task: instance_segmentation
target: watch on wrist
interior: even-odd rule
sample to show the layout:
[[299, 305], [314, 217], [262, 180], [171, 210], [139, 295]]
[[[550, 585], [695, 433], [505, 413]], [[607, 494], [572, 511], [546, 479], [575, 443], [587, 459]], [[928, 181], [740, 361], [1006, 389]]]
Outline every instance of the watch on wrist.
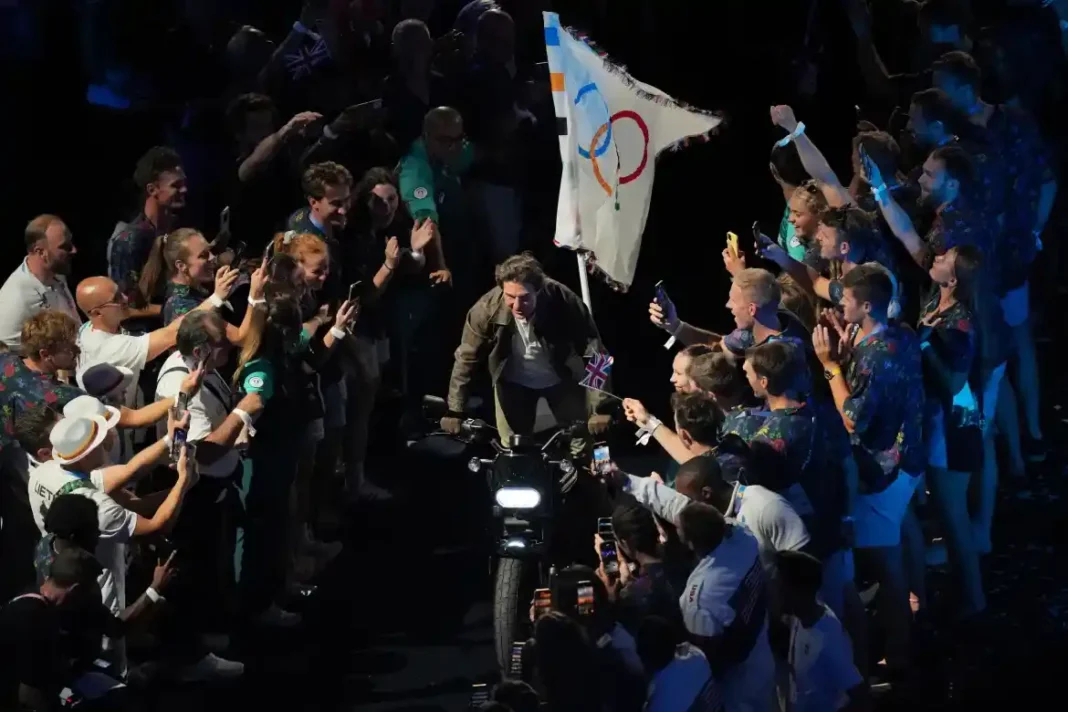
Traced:
[[824, 372], [824, 376], [827, 381], [831, 381], [837, 376], [841, 375], [842, 372], [839, 366], [834, 366], [830, 367], [825, 367]]

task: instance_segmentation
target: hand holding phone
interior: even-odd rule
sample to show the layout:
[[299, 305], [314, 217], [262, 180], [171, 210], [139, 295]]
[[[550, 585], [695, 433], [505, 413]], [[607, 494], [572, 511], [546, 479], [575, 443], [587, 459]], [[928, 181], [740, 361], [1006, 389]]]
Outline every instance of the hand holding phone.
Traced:
[[611, 457], [608, 445], [604, 445], [596, 448], [593, 453], [593, 467], [595, 474], [602, 475], [607, 474], [611, 464]]
[[539, 588], [534, 591], [533, 607], [534, 611], [533, 618], [535, 621], [552, 610], [552, 600], [551, 589], [547, 588]]

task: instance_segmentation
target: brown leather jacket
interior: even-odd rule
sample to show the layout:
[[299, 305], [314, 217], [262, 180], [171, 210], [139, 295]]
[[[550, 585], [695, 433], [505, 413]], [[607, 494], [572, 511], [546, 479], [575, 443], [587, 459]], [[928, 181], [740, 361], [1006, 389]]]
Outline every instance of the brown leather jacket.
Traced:
[[[507, 361], [511, 355], [514, 330], [514, 317], [506, 304], [502, 289], [498, 286], [483, 295], [468, 312], [460, 345], [456, 351], [447, 400], [449, 409], [457, 414], [464, 411], [476, 369], [485, 360], [495, 389], [504, 371]], [[537, 299], [534, 321], [538, 336], [544, 340], [556, 372], [564, 382], [578, 383], [585, 375], [586, 359], [604, 349], [592, 316], [580, 298], [566, 286], [554, 280], [546, 279]], [[605, 399], [603, 394], [591, 390], [587, 392], [590, 412], [595, 412]]]

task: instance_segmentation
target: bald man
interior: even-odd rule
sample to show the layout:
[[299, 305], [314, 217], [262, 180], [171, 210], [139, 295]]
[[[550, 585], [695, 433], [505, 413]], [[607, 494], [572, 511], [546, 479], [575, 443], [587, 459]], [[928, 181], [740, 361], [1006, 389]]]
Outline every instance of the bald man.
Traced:
[[[442, 207], [457, 208], [465, 203], [460, 176], [466, 172], [473, 159], [473, 148], [465, 139], [463, 120], [457, 109], [443, 106], [431, 109], [424, 118], [422, 136], [413, 143], [407, 155], [401, 160], [398, 173], [401, 197], [415, 220], [431, 219], [440, 229], [443, 223]], [[440, 231], [432, 243], [434, 250], [431, 258], [438, 258], [430, 277], [433, 284], [452, 284], [452, 274], [446, 265]], [[444, 221], [447, 230], [449, 221]]]
[[[107, 363], [113, 366], [129, 368], [135, 374], [124, 396], [123, 405], [135, 408], [138, 377], [147, 363], [174, 347], [181, 318], [175, 320], [166, 327], [138, 336], [123, 333], [121, 326], [131, 311], [126, 297], [114, 281], [103, 276], [88, 278], [79, 283], [76, 290], [77, 306], [89, 317], [89, 322], [82, 326], [78, 338], [81, 355], [78, 370], [78, 377], [94, 364]], [[207, 299], [197, 309], [212, 309], [212, 299]]]

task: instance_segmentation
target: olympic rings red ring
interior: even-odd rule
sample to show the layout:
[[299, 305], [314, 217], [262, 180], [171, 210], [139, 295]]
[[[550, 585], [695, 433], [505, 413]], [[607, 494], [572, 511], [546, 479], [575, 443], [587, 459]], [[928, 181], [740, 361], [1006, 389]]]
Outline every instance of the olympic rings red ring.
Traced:
[[637, 112], [630, 110], [625, 110], [616, 113], [603, 125], [596, 131], [591, 141], [590, 152], [590, 159], [595, 178], [610, 197], [613, 193], [612, 188], [602, 176], [597, 159], [594, 154], [598, 141], [605, 132], [609, 130], [611, 124], [620, 119], [632, 119], [643, 134], [644, 142], [642, 158], [637, 168], [625, 176], [620, 176], [618, 180], [620, 185], [624, 185], [638, 178], [644, 171], [648, 163], [648, 148], [650, 140], [650, 135], [648, 127], [641, 116]]

